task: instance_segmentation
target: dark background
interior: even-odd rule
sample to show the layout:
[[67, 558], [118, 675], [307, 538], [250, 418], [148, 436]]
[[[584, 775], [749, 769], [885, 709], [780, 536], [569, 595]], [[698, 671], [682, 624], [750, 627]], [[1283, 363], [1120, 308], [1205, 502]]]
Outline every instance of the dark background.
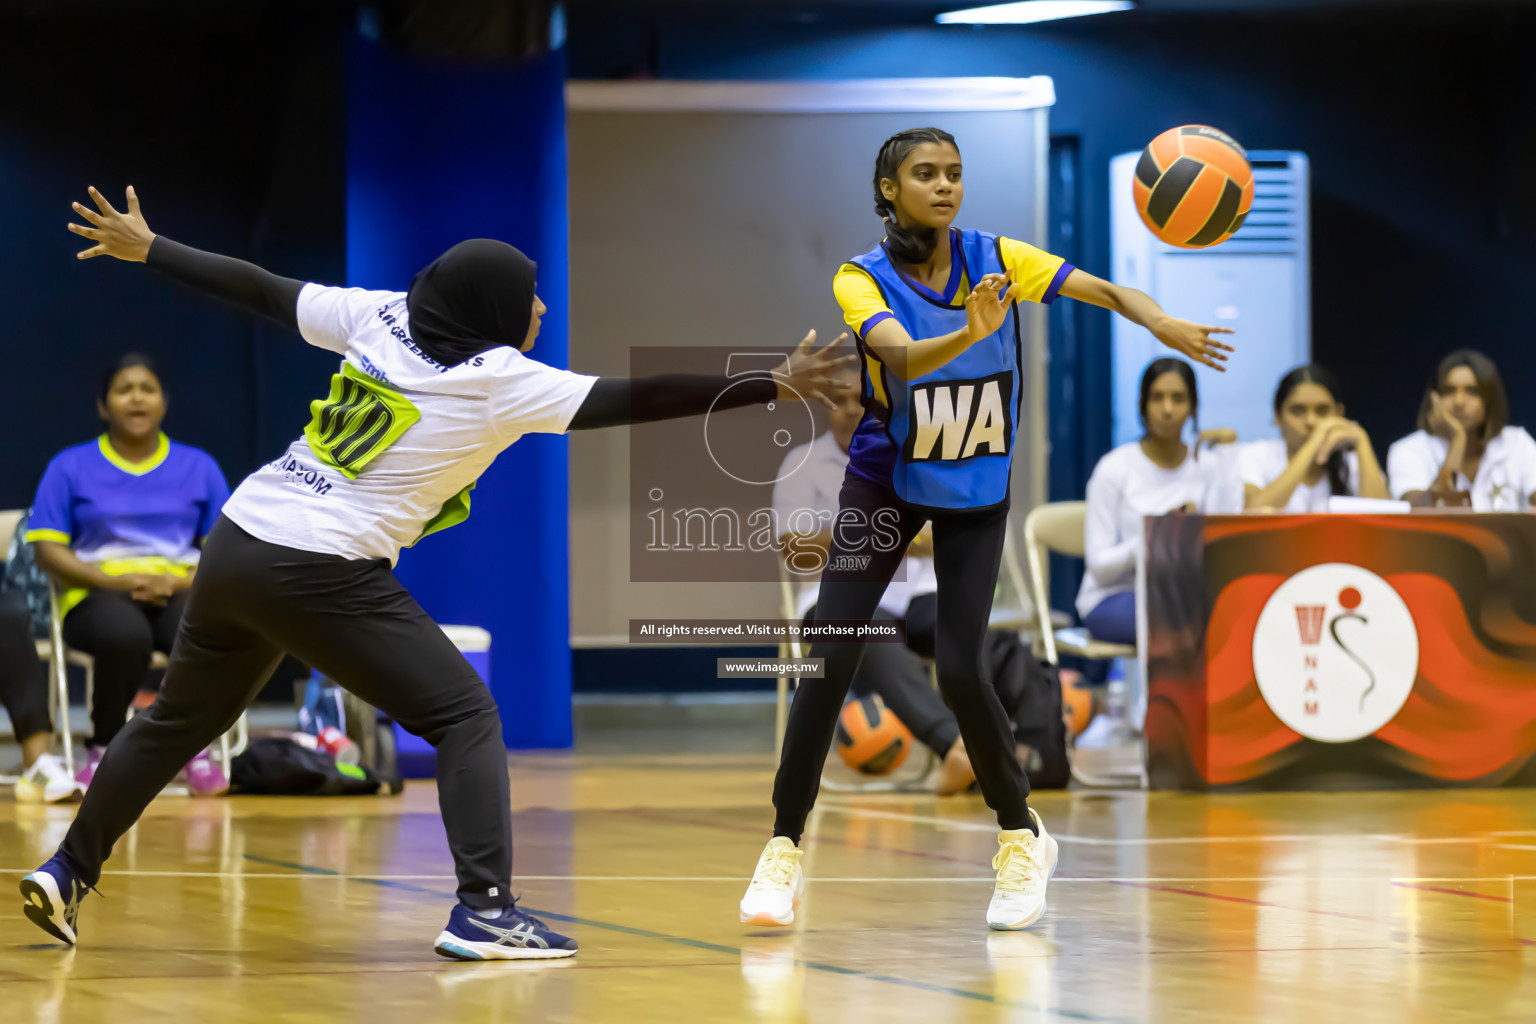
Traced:
[[[669, 4], [575, 0], [569, 9], [567, 59], [571, 77], [780, 78], [1050, 74], [1059, 96], [1050, 118], [1060, 166], [1053, 187], [1053, 246], [1087, 270], [1108, 269], [1107, 160], [1182, 122], [1215, 123], [1252, 148], [1302, 149], [1313, 161], [1313, 354], [1341, 376], [1349, 409], [1382, 448], [1410, 430], [1427, 370], [1440, 355], [1461, 344], [1483, 348], [1503, 367], [1516, 423], [1527, 422], [1536, 375], [1526, 297], [1535, 291], [1536, 7], [1528, 3], [1271, 0], [1148, 0], [1140, 10], [1031, 27], [933, 26], [932, 14], [949, 5], [901, 0], [762, 4], [737, 0]], [[256, 260], [287, 276], [345, 281], [346, 44], [371, 11], [346, 2], [212, 4], [57, 1], [51, 4], [0, 2], [0, 337], [11, 371], [0, 407], [0, 508], [26, 505], [49, 456], [98, 432], [92, 395], [101, 365], [132, 348], [157, 355], [172, 401], [168, 432], [215, 454], [232, 482], [281, 450], [302, 425], [334, 358], [206, 303], [132, 266], [71, 259], [78, 240], [64, 231], [69, 202], [93, 183], [114, 197], [132, 180], [153, 228], [192, 244]], [[1066, 302], [1053, 309], [1053, 498], [1079, 497], [1088, 469], [1109, 444], [1108, 313]]]

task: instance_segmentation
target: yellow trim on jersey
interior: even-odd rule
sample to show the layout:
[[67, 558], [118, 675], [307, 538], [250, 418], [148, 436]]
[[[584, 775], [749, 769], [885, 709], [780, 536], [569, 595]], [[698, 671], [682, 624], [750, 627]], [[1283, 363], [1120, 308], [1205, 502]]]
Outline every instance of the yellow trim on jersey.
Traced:
[[184, 578], [188, 575], [189, 565], [172, 561], [162, 556], [142, 556], [105, 560], [96, 565], [104, 574], [116, 576], [132, 574], [155, 575], [171, 575]]
[[883, 407], [889, 408], [890, 404], [883, 385], [883, 364], [872, 354], [867, 353], [865, 357], [867, 371], [871, 384], [873, 396]]
[[[186, 579], [190, 566], [172, 561], [162, 556], [145, 556], [107, 560], [96, 564], [104, 574], [115, 576], [132, 574], [155, 575], [171, 575]], [[58, 595], [58, 613], [61, 618], [67, 615], [91, 593], [90, 588], [70, 588]]]
[[[1004, 266], [1013, 272], [1013, 281], [1021, 287], [1023, 301], [1039, 302], [1065, 260], [1024, 242], [1007, 238], [999, 238], [999, 245]], [[834, 277], [833, 290], [849, 329], [860, 335], [865, 322], [881, 313], [891, 313], [874, 279], [854, 264], [844, 264]], [[955, 297], [955, 308], [961, 307], [971, 288], [966, 273], [962, 271]]]
[[49, 541], [69, 545], [72, 539], [70, 535], [61, 531], [46, 529], [27, 530], [23, 536], [24, 542], [29, 543], [40, 541]]
[[[1065, 260], [1024, 242], [1004, 237], [998, 240], [1004, 266], [1012, 271], [1013, 282], [1022, 286], [1022, 296], [1025, 301], [1039, 302]], [[962, 274], [961, 293], [969, 292]]]
[[154, 453], [144, 462], [131, 462], [118, 453], [111, 445], [107, 434], [99, 435], [98, 446], [103, 456], [114, 466], [131, 475], [142, 476], [154, 470], [165, 461], [169, 453], [169, 438], [163, 431], [159, 433], [158, 445]]
[[61, 620], [91, 593], [88, 588], [72, 588], [59, 593], [57, 601], [57, 609], [58, 615]]
[[880, 313], [891, 313], [877, 284], [863, 269], [851, 264], [844, 264], [836, 273], [833, 284], [834, 295], [843, 312], [845, 322], [856, 335], [862, 337], [862, 327], [868, 319]]

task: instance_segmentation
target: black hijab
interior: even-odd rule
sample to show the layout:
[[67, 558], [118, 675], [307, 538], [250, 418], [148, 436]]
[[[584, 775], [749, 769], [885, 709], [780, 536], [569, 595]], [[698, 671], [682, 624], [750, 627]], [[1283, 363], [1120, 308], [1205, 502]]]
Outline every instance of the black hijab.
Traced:
[[492, 239], [472, 239], [458, 243], [415, 275], [407, 299], [411, 338], [422, 351], [443, 366], [455, 366], [490, 348], [505, 346], [521, 349], [531, 321], [535, 289], [536, 264], [515, 247]]

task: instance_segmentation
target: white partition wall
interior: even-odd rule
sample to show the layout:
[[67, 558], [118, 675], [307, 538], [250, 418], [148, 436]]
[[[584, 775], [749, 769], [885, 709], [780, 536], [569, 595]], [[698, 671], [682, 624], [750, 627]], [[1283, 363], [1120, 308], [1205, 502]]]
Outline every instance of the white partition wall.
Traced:
[[[1123, 154], [1111, 160], [1112, 265], [1114, 282], [1146, 291], [1173, 315], [1236, 329], [1234, 355], [1225, 374], [1197, 366], [1202, 427], [1234, 427], [1243, 442], [1278, 436], [1272, 417], [1272, 396], [1278, 380], [1289, 369], [1310, 360], [1310, 259], [1308, 221], [1308, 161], [1301, 153], [1250, 151], [1255, 177], [1255, 202], [1242, 228], [1229, 241], [1206, 250], [1183, 250], [1159, 242], [1139, 219], [1132, 198], [1132, 178], [1138, 153]], [[1143, 329], [1116, 316], [1113, 326], [1114, 366], [1114, 444], [1126, 443], [1142, 435], [1137, 406], [1140, 377], [1148, 361], [1171, 353]]]
[[[827, 340], [844, 329], [830, 286], [838, 265], [876, 243], [883, 234], [873, 207], [872, 170], [881, 142], [901, 129], [935, 124], [956, 136], [966, 167], [966, 198], [957, 223], [1041, 244], [1045, 234], [1047, 111], [1055, 96], [1049, 78], [778, 82], [572, 82], [569, 87], [571, 368], [581, 372], [627, 376], [633, 346], [793, 344], [811, 327]], [[619, 429], [571, 435], [571, 555], [572, 643], [579, 646], [623, 643], [631, 617], [778, 617], [777, 584], [629, 583], [628, 430]], [[1032, 306], [1024, 322], [1027, 366], [1014, 481], [1014, 510], [1021, 516], [1046, 494], [1045, 329], [1043, 309]]]

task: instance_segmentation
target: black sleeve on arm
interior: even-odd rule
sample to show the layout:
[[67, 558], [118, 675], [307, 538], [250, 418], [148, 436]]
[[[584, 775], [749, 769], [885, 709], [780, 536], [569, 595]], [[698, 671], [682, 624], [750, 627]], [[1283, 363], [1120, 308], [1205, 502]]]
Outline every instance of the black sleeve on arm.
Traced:
[[721, 375], [667, 374], [637, 379], [617, 378], [599, 378], [570, 422], [568, 430], [582, 430], [678, 418], [702, 414], [713, 409], [727, 409], [767, 403], [777, 396], [777, 383], [769, 377], [753, 378], [743, 382]]
[[289, 328], [297, 329], [297, 301], [304, 282], [278, 276], [248, 262], [195, 249], [161, 236], [155, 236], [145, 260], [148, 266], [198, 291], [274, 321]]

